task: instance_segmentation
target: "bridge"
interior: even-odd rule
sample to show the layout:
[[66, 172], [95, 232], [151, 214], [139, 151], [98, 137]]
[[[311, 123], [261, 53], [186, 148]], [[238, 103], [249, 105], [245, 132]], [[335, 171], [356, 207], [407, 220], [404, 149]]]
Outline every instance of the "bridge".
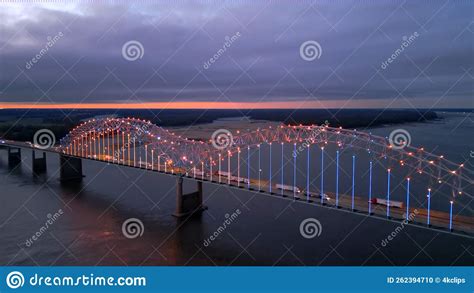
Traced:
[[[42, 172], [46, 171], [46, 152], [58, 154], [60, 158], [60, 177], [61, 181], [83, 180], [82, 160], [93, 160], [156, 172], [176, 177], [176, 217], [195, 215], [206, 209], [203, 203], [203, 182], [227, 186], [340, 211], [383, 220], [397, 222], [404, 221], [407, 225], [470, 237], [474, 236], [474, 219], [472, 215], [472, 171], [462, 164], [453, 163], [442, 156], [430, 153], [422, 147], [416, 148], [408, 145], [397, 137], [386, 138], [355, 130], [330, 127], [326, 125], [283, 125], [250, 131], [236, 131], [220, 130], [208, 141], [188, 139], [144, 120], [133, 118], [103, 118], [86, 121], [73, 129], [57, 145], [44, 147], [39, 142], [27, 143], [12, 141], [0, 141], [8, 150], [9, 164], [21, 164], [21, 149], [27, 148], [33, 151], [33, 172]], [[183, 179], [197, 181], [197, 191], [190, 194], [183, 194]], [[39, 158], [34, 154], [42, 150], [43, 156]]]

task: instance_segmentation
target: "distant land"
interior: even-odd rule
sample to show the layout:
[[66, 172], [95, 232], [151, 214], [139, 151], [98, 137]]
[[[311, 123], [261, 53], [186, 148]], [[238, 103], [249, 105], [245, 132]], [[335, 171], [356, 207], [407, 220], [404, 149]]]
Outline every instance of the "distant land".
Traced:
[[388, 124], [395, 124], [411, 122], [420, 122], [442, 118], [435, 112], [472, 112], [472, 109], [438, 109], [434, 110], [422, 109], [306, 109], [288, 109], [220, 110], [216, 109], [206, 110], [201, 109], [189, 110], [160, 110], [152, 109], [148, 110], [126, 109], [115, 110], [109, 109], [104, 110], [96, 109], [50, 109], [5, 109], [0, 111], [0, 137], [7, 139], [23, 141], [30, 141], [37, 130], [47, 128], [54, 132], [57, 138], [63, 137], [69, 130], [83, 121], [91, 118], [112, 116], [117, 117], [134, 117], [149, 120], [153, 123], [164, 127], [192, 125], [196, 124], [211, 123], [217, 119], [235, 117], [246, 117], [253, 120], [263, 120], [281, 122], [287, 124], [301, 124], [305, 125], [329, 123], [332, 127], [357, 128], [365, 128]]

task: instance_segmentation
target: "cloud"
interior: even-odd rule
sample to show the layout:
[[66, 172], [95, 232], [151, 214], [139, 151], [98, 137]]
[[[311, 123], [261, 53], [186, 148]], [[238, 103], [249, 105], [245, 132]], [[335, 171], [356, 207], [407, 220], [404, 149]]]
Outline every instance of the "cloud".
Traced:
[[[388, 103], [394, 99], [402, 99], [427, 107], [435, 106], [472, 107], [472, 44], [471, 13], [474, 4], [468, 1], [450, 2], [440, 1], [420, 2], [382, 1], [371, 3], [358, 1], [339, 3], [299, 1], [291, 5], [281, 2], [266, 3], [240, 2], [169, 2], [164, 3], [119, 5], [51, 4], [0, 4], [1, 31], [0, 38], [0, 103], [11, 102], [88, 103], [105, 102], [229, 101], [233, 102], [327, 100], [336, 101], [379, 100]], [[311, 62], [303, 60], [299, 54], [300, 45], [307, 40], [316, 40], [322, 47], [321, 57]], [[143, 58], [131, 62], [122, 57], [122, 45], [131, 40], [136, 40], [144, 46]], [[380, 65], [403, 45], [403, 40], [416, 32], [420, 35], [384, 69]], [[48, 40], [60, 33], [64, 35], [42, 55], [40, 51], [47, 46]], [[39, 54], [41, 58], [29, 70], [26, 63]], [[237, 33], [241, 35], [227, 47], [226, 40]], [[219, 57], [207, 68], [203, 64], [215, 56]]]

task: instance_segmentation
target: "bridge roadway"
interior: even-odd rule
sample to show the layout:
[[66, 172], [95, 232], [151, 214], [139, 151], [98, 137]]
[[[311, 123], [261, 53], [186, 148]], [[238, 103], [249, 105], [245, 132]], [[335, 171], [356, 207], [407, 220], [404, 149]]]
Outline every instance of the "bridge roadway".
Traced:
[[[399, 208], [395, 207], [390, 207], [390, 217], [387, 217], [387, 210], [386, 206], [378, 204], [371, 204], [371, 212], [369, 215], [369, 203], [366, 197], [339, 194], [338, 204], [336, 207], [336, 194], [331, 192], [324, 192], [324, 197], [322, 205], [319, 192], [311, 192], [309, 198], [305, 191], [299, 193], [275, 188], [277, 183], [272, 183], [272, 192], [270, 192], [269, 181], [250, 178], [250, 183], [232, 181], [227, 177], [209, 173], [199, 174], [199, 170], [195, 170], [197, 174], [191, 174], [185, 170], [178, 167], [172, 167], [161, 164], [145, 162], [135, 163], [129, 160], [115, 159], [112, 162], [112, 156], [103, 155], [91, 157], [86, 157], [67, 155], [67, 156], [80, 159], [96, 161], [155, 172], [175, 177], [181, 177], [242, 190], [246, 190], [269, 196], [322, 207], [332, 209], [336, 211], [345, 212], [381, 220], [412, 226], [444, 233], [447, 233], [470, 238], [474, 238], [474, 217], [459, 215], [454, 215], [452, 221], [452, 230], [448, 230], [449, 224], [449, 213], [430, 209], [430, 225], [427, 225], [428, 214], [428, 210], [424, 208], [414, 207], [409, 207], [409, 220], [406, 222], [406, 207]], [[61, 154], [53, 148], [43, 149], [38, 148], [28, 142], [21, 142], [6, 140], [0, 140], [0, 146], [11, 147], [15, 147], [57, 154]]]

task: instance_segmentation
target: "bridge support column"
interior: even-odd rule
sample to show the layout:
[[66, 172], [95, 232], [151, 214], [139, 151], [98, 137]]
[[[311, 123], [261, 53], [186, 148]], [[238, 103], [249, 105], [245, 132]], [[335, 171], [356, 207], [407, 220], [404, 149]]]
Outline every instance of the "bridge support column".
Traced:
[[8, 165], [11, 166], [15, 166], [21, 163], [21, 149], [19, 148], [12, 147], [8, 147]]
[[81, 181], [84, 176], [83, 177], [82, 168], [82, 160], [79, 158], [71, 157], [66, 155], [60, 154], [60, 180], [63, 181]]
[[183, 194], [183, 177], [177, 177], [176, 190], [176, 210], [173, 216], [180, 218], [193, 215], [199, 214], [203, 211], [208, 208], [202, 204], [203, 200], [203, 181], [197, 181], [197, 191], [187, 194]]
[[35, 150], [32, 150], [32, 165], [33, 173], [38, 174], [46, 172], [47, 167], [46, 160], [46, 154], [44, 151], [42, 157], [38, 158], [36, 158]]

